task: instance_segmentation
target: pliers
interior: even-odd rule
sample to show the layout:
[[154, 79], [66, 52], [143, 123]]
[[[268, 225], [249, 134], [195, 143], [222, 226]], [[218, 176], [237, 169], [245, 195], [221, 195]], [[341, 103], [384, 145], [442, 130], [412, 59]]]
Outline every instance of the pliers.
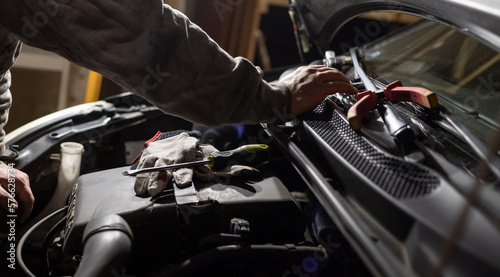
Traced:
[[401, 119], [396, 110], [390, 102], [398, 102], [403, 101], [417, 103], [430, 109], [438, 108], [438, 100], [436, 95], [431, 91], [424, 88], [416, 87], [403, 87], [400, 81], [396, 81], [386, 86], [384, 89], [374, 91], [370, 90], [359, 93], [356, 97], [358, 101], [351, 106], [348, 111], [347, 116], [348, 121], [351, 127], [355, 130], [361, 129], [361, 121], [366, 114], [377, 107], [379, 113], [383, 120], [386, 127], [403, 154], [407, 160], [416, 161], [423, 159], [423, 155], [416, 149], [415, 140], [415, 136], [411, 128], [405, 121]]
[[[358, 101], [354, 105], [350, 107], [347, 114], [347, 118], [350, 125], [355, 131], [361, 129], [361, 121], [368, 112], [378, 107], [383, 109], [385, 111], [383, 104], [384, 99], [386, 99], [393, 103], [403, 101], [417, 103], [430, 109], [438, 108], [438, 98], [432, 91], [419, 87], [403, 87], [401, 81], [395, 81], [381, 90], [373, 91], [369, 90], [358, 94], [356, 97]], [[391, 122], [386, 122], [388, 129], [394, 129]]]

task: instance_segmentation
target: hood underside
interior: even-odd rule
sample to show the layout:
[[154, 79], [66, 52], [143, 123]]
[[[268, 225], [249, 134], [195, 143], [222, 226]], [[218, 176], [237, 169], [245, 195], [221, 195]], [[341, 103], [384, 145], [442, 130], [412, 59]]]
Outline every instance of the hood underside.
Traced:
[[346, 22], [361, 15], [372, 12], [393, 12], [409, 14], [443, 23], [458, 29], [478, 39], [496, 50], [500, 50], [500, 30], [499, 25], [500, 1], [492, 0], [481, 0], [477, 1], [459, 0], [389, 0], [385, 1], [367, 0], [291, 0], [291, 5], [300, 19], [310, 40], [316, 44], [322, 52], [329, 50], [333, 37]]

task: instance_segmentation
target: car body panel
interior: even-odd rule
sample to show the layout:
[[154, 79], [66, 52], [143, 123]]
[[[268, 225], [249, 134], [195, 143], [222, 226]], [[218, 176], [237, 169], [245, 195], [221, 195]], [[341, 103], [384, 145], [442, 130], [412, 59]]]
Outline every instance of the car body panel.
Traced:
[[300, 18], [310, 39], [317, 45], [322, 53], [329, 49], [335, 35], [345, 23], [354, 18], [364, 14], [378, 11], [404, 13], [436, 21], [450, 25], [480, 40], [494, 49], [500, 50], [500, 28], [498, 28], [498, 18], [500, 14], [500, 2], [493, 0], [470, 1], [464, 0], [427, 0], [405, 1], [341, 0], [293, 0], [292, 6]]

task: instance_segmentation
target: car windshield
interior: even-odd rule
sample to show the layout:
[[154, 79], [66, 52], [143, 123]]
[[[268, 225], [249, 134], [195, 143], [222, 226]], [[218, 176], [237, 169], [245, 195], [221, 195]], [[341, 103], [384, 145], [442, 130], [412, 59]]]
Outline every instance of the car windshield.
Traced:
[[491, 145], [494, 133], [499, 131], [500, 101], [500, 54], [477, 40], [449, 27], [433, 22], [423, 21], [386, 39], [370, 44], [364, 48], [364, 59], [368, 74], [373, 77], [389, 83], [398, 79], [406, 86], [415, 86], [424, 87], [436, 93], [440, 103], [453, 113], [476, 137]]

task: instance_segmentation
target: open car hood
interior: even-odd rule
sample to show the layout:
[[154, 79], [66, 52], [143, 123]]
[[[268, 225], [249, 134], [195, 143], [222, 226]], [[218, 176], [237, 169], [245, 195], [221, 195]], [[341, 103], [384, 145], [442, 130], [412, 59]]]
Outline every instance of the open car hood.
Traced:
[[500, 10], [500, 2], [493, 0], [470, 1], [466, 0], [389, 0], [385, 1], [377, 0], [291, 0], [291, 6], [310, 40], [316, 44], [322, 53], [329, 49], [335, 35], [343, 25], [351, 19], [366, 13], [379, 11], [405, 13], [447, 24], [452, 26], [478, 39], [496, 50], [500, 50], [500, 29], [498, 25]]

